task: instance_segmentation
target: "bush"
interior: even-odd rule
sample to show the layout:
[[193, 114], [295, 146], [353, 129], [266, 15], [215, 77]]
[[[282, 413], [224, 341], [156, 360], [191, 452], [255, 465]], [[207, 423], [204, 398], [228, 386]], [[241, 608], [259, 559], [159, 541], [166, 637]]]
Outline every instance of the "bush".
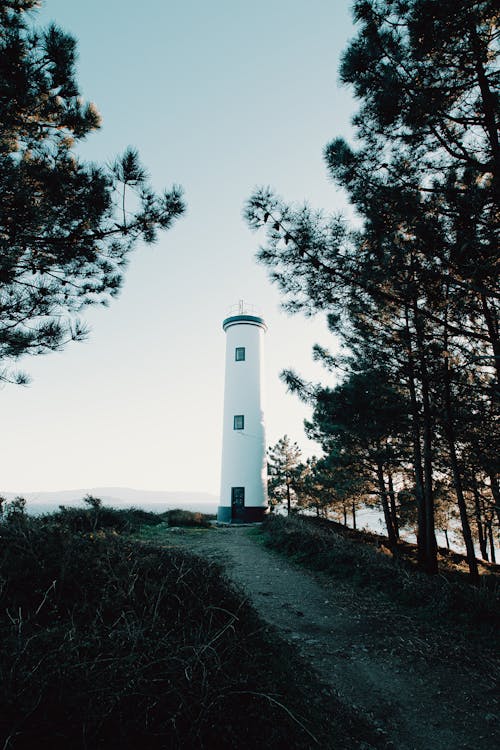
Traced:
[[498, 629], [499, 611], [498, 584], [485, 578], [478, 589], [467, 582], [427, 575], [417, 570], [403, 559], [386, 555], [383, 549], [378, 549], [362, 539], [362, 534], [355, 540], [342, 532], [337, 531], [334, 524], [317, 523], [316, 519], [294, 515], [290, 516], [268, 516], [264, 523], [263, 532], [267, 544], [310, 568], [325, 571], [334, 578], [348, 580], [356, 586], [375, 589], [386, 595], [394, 602], [413, 609], [413, 616], [432, 622], [442, 619], [447, 621], [447, 627], [464, 626], [487, 638], [494, 637]]
[[[72, 532], [91, 532], [101, 530], [114, 530], [119, 533], [135, 532], [145, 525], [157, 525], [163, 522], [162, 515], [131, 507], [127, 509], [117, 509], [104, 506], [99, 499], [88, 496], [84, 500], [91, 507], [85, 508], [59, 506], [59, 511], [44, 517], [49, 521], [63, 526]], [[87, 498], [91, 499], [90, 503]]]
[[210, 519], [212, 516], [198, 512], [194, 512], [180, 509], [172, 509], [160, 515], [168, 522], [169, 526], [199, 527], [206, 528], [210, 527]]
[[[0, 527], [0, 702], [0, 746], [14, 750], [84, 748], [130, 749], [255, 748], [264, 743], [271, 748], [315, 748], [305, 718], [296, 719], [306, 701], [317, 726], [332, 712], [312, 709], [320, 688], [310, 684], [289, 650], [260, 622], [248, 603], [233, 591], [214, 564], [178, 551], [153, 548], [101, 530], [75, 533], [59, 520], [25, 518], [23, 524], [4, 522]], [[320, 742], [323, 747], [353, 747], [352, 740], [330, 742], [323, 731]]]

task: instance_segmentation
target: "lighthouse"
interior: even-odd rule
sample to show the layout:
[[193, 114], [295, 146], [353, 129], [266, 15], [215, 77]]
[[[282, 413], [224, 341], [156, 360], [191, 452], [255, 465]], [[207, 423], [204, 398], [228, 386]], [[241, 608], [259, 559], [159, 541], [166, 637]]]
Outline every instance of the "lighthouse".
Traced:
[[226, 336], [225, 375], [221, 486], [217, 518], [219, 522], [236, 523], [261, 521], [268, 511], [267, 488], [267, 468], [262, 388], [263, 352], [263, 340], [267, 327], [263, 319], [253, 309], [241, 303], [223, 322], [222, 326]]

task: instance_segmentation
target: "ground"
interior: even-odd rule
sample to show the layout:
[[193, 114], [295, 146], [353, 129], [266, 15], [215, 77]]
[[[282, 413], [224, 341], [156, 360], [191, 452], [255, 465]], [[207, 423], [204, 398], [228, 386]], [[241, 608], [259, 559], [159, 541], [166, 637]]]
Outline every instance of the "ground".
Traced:
[[494, 666], [484, 654], [470, 653], [463, 645], [450, 642], [445, 630], [416, 624], [407, 612], [378, 593], [359, 589], [349, 583], [332, 582], [326, 575], [305, 570], [264, 546], [258, 528], [237, 527], [187, 531], [160, 527], [154, 534], [160, 543], [188, 549], [199, 555], [223, 564], [229, 577], [250, 599], [262, 618], [275, 627], [282, 638], [295, 645], [301, 655], [334, 690], [345, 704], [357, 710], [375, 726], [385, 747], [397, 750], [484, 750], [500, 746], [498, 695], [495, 691]]

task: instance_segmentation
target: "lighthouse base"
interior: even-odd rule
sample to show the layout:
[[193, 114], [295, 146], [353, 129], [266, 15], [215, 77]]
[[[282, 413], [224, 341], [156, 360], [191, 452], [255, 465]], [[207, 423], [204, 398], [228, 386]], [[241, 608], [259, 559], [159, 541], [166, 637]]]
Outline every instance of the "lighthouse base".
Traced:
[[217, 521], [221, 523], [230, 523], [234, 524], [245, 523], [253, 523], [262, 522], [264, 518], [269, 512], [269, 508], [266, 506], [259, 506], [255, 507], [247, 506], [238, 508], [237, 513], [235, 513], [235, 509], [230, 506], [218, 506], [217, 513]]

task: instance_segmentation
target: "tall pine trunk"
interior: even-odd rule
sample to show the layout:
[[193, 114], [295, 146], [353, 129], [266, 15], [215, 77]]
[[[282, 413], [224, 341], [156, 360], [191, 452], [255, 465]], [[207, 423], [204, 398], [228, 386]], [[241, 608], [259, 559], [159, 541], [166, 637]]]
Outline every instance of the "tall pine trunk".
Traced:
[[492, 527], [492, 521], [490, 518], [486, 523], [486, 525], [488, 536], [490, 547], [491, 562], [496, 564], [496, 558], [494, 540], [493, 532]]
[[472, 577], [478, 577], [478, 570], [471, 530], [468, 517], [466, 505], [456, 451], [453, 420], [451, 409], [451, 399], [448, 364], [448, 359], [446, 356], [445, 372], [444, 376], [445, 384], [445, 403], [444, 428], [445, 435], [448, 445], [455, 492], [460, 515], [463, 536], [466, 549], [469, 570]]
[[470, 575], [475, 579], [479, 575], [472, 536], [463, 489], [462, 478], [460, 472], [456, 449], [454, 419], [452, 409], [452, 395], [448, 348], [448, 332], [446, 310], [443, 341], [444, 349], [444, 368], [443, 372], [444, 388], [444, 415], [443, 424], [445, 436], [448, 446], [454, 487], [462, 525], [462, 532], [466, 549], [467, 559]]
[[379, 459], [377, 462], [377, 480], [378, 486], [387, 532], [389, 544], [392, 549], [395, 549], [397, 545], [397, 539], [392, 522], [387, 490], [384, 478], [383, 465]]
[[500, 526], [500, 489], [497, 476], [493, 472], [490, 475], [490, 486], [494, 501], [494, 507], [497, 518], [498, 523]]
[[422, 429], [423, 451], [424, 495], [425, 514], [427, 535], [425, 549], [425, 568], [428, 573], [434, 574], [438, 572], [437, 553], [437, 545], [435, 533], [434, 501], [433, 492], [432, 449], [433, 424], [430, 394], [430, 382], [428, 372], [422, 321], [415, 297], [413, 303], [413, 316], [415, 328], [418, 359], [420, 370], [420, 380], [422, 396]]
[[476, 480], [475, 471], [473, 471], [472, 480], [474, 503], [474, 512], [478, 534], [478, 540], [482, 559], [488, 561], [488, 555], [486, 533], [486, 525], [483, 523], [481, 506], [479, 493]]
[[387, 473], [388, 475], [388, 486], [390, 502], [390, 509], [392, 522], [396, 538], [399, 540], [399, 524], [397, 514], [396, 501], [395, 494], [392, 471], [389, 469]]
[[487, 327], [489, 337], [493, 352], [494, 365], [496, 370], [497, 380], [497, 396], [500, 385], [500, 350], [499, 329], [498, 322], [496, 318], [495, 310], [491, 308], [485, 295], [481, 295], [480, 299], [484, 317]]
[[484, 65], [487, 55], [488, 50], [481, 44], [481, 40], [477, 28], [478, 21], [471, 7], [471, 14], [468, 20], [469, 32], [473, 54], [478, 84], [481, 95], [480, 104], [484, 120], [484, 129], [488, 137], [491, 152], [493, 167], [493, 175], [494, 185], [498, 186], [498, 181], [500, 178], [500, 144], [498, 132], [497, 113], [497, 102], [494, 90], [491, 89], [489, 81]]
[[407, 362], [408, 384], [410, 398], [413, 463], [415, 487], [415, 493], [417, 508], [417, 559], [420, 567], [425, 567], [427, 540], [427, 527], [425, 510], [423, 473], [421, 444], [420, 411], [417, 395], [415, 366], [409, 322], [409, 310], [405, 305], [405, 334], [407, 349]]

